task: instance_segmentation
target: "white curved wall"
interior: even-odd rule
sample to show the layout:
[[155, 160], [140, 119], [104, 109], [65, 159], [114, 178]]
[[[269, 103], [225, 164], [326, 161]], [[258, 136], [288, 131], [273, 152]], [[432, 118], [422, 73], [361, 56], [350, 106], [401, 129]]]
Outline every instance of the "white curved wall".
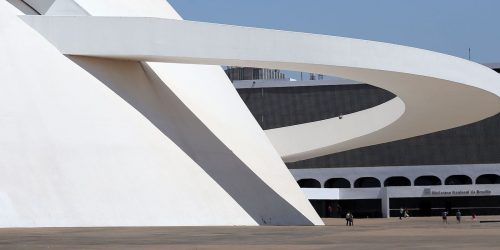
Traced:
[[[2, 199], [2, 210], [12, 215], [0, 220], [1, 227], [67, 226], [181, 225], [242, 224], [255, 224], [254, 220], [214, 181], [190, 158], [143, 116], [99, 81], [66, 58], [14, 15], [12, 10], [3, 1], [0, 5], [1, 40], [0, 45], [4, 52], [0, 60], [0, 74], [2, 78], [0, 96], [1, 141], [0, 146], [2, 177], [0, 188]], [[201, 205], [205, 207], [194, 213], [187, 209]], [[144, 80], [144, 89], [152, 84]], [[202, 202], [208, 198], [215, 202]], [[175, 158], [175, 167], [171, 164]]]
[[[0, 47], [8, 51], [0, 60], [0, 77], [9, 81], [2, 81], [0, 117], [5, 120], [0, 133], [0, 165], [7, 179], [0, 181], [0, 206], [10, 217], [0, 222], [3, 227], [62, 226], [242, 225], [277, 224], [317, 225], [322, 223], [263, 132], [253, 118], [220, 68], [212, 66], [162, 64], [74, 57], [67, 58], [17, 17], [21, 13], [5, 2], [0, 2], [0, 31], [5, 39], [0, 40]], [[178, 17], [174, 10], [164, 1], [76, 1], [68, 5], [68, 1], [52, 1], [49, 8], [44, 10], [47, 14], [62, 15], [68, 10], [64, 6], [71, 6], [71, 14], [81, 9], [91, 14]], [[225, 122], [232, 117], [238, 117], [238, 121], [232, 124]], [[187, 80], [184, 75], [191, 72], [197, 72]]]

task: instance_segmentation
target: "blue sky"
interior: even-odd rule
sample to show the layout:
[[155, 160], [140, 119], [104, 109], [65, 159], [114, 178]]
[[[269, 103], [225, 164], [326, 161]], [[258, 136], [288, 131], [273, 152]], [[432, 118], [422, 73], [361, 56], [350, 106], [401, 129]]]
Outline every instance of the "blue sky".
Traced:
[[471, 59], [481, 63], [500, 62], [500, 0], [168, 0], [186, 20], [190, 20], [268, 28], [341, 36], [394, 43], [432, 50], [464, 58], [468, 58], [468, 48], [471, 48]]

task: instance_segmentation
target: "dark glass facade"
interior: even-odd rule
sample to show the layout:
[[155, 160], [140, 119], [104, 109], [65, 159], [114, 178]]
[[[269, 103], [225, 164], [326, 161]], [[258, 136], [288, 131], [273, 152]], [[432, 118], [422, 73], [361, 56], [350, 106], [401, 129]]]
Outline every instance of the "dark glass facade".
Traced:
[[357, 85], [317, 86], [299, 87], [259, 88], [245, 89], [238, 89], [239, 94], [263, 129], [270, 129], [310, 122], [326, 119], [363, 110], [381, 104], [395, 97], [393, 94], [382, 89], [368, 85], [359, 84]]

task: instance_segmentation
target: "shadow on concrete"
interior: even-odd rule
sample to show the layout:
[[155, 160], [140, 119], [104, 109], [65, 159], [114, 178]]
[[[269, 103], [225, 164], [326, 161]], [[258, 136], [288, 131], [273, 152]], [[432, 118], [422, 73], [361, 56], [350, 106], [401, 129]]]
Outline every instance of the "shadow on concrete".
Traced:
[[[192, 159], [212, 178], [260, 225], [313, 225], [309, 220], [265, 183], [201, 122], [168, 87], [146, 63], [131, 61], [72, 56], [69, 58], [93, 75], [143, 115]], [[200, 208], [203, 209], [203, 201], [200, 201]], [[194, 214], [197, 209], [193, 209]]]

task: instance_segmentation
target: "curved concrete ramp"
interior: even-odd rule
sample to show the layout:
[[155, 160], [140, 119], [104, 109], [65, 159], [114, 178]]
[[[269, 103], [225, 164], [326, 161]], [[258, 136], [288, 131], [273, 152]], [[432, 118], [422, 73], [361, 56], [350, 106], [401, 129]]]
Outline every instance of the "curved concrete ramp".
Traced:
[[[266, 67], [334, 75], [366, 83], [383, 88], [396, 94], [399, 98], [374, 108], [347, 115], [341, 120], [329, 120], [269, 130], [267, 134], [275, 147], [285, 161], [292, 162], [352, 149], [421, 135], [468, 124], [497, 114], [500, 110], [500, 77], [496, 72], [476, 63], [447, 55], [419, 49], [384, 43], [338, 37], [272, 30], [156, 18], [94, 17], [52, 17], [26, 16], [22, 18], [50, 41], [64, 54], [140, 61]], [[85, 44], [78, 42], [87, 39]]]

